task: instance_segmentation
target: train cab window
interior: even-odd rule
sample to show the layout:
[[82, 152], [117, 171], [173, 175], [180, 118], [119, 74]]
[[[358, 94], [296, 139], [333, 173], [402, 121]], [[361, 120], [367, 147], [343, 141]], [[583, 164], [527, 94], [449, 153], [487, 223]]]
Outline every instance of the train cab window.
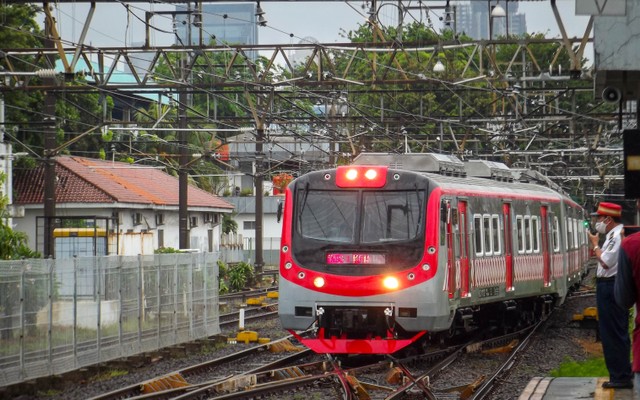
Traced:
[[492, 245], [493, 253], [494, 255], [498, 255], [502, 254], [502, 247], [500, 231], [500, 223], [498, 215], [492, 215], [491, 218]]
[[474, 215], [474, 226], [475, 248], [475, 254], [478, 256], [482, 256], [484, 253], [483, 243], [484, 245], [483, 236], [482, 215]]
[[553, 249], [555, 253], [558, 253], [560, 249], [560, 244], [559, 239], [560, 241], [559, 232], [559, 223], [558, 218], [554, 215], [553, 222], [552, 231]]
[[392, 241], [401, 241], [413, 239], [419, 236], [423, 223], [422, 212], [424, 201], [424, 191], [398, 191], [396, 192], [364, 192], [363, 197], [364, 208], [361, 238], [362, 243], [374, 243]]
[[354, 241], [354, 237], [358, 194], [354, 192], [324, 191], [307, 191], [301, 190], [298, 194], [297, 204], [301, 207], [296, 211], [297, 219], [297, 229], [299, 234], [306, 238], [341, 243], [350, 243]]
[[516, 219], [517, 234], [518, 246], [518, 253], [522, 255], [525, 251], [525, 236], [524, 232], [525, 228], [524, 219], [522, 216], [517, 216]]

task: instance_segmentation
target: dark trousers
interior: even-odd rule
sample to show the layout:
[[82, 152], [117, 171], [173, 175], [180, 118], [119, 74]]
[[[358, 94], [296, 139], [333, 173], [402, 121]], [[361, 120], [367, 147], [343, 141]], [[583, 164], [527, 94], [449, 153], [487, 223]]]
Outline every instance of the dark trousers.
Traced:
[[617, 305], [614, 296], [614, 279], [597, 280], [596, 296], [600, 336], [602, 344], [605, 362], [607, 368], [609, 372], [611, 382], [627, 382], [633, 379], [630, 360], [629, 314], [627, 310]]

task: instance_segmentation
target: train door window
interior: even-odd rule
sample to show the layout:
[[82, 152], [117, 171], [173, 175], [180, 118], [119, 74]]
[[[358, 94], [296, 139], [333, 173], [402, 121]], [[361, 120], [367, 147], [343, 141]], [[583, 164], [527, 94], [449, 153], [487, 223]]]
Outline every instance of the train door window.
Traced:
[[[451, 208], [451, 215], [453, 231], [453, 236], [454, 256], [457, 260], [460, 254], [460, 249], [459, 242], [461, 234], [461, 222], [458, 217], [458, 208]], [[462, 226], [464, 226], [463, 224], [462, 222]]]
[[525, 252], [528, 254], [532, 253], [532, 234], [531, 217], [529, 216], [525, 216], [524, 221], [525, 246]]
[[522, 255], [525, 251], [525, 241], [524, 224], [524, 220], [522, 216], [516, 216], [517, 237], [518, 243], [518, 253]]
[[483, 245], [483, 238], [482, 219], [482, 215], [474, 215], [474, 225], [475, 247], [475, 252], [477, 256], [482, 256], [484, 252]]
[[539, 241], [540, 237], [540, 227], [539, 220], [537, 216], [533, 216], [531, 217], [532, 223], [532, 249], [534, 253], [539, 253], [540, 251]]
[[492, 251], [492, 247], [491, 242], [492, 238], [491, 229], [491, 223], [489, 215], [483, 215], [483, 230], [484, 252], [485, 255], [491, 255]]
[[500, 223], [498, 215], [492, 215], [491, 218], [492, 245], [493, 253], [494, 255], [498, 255], [502, 254], [501, 238], [500, 231]]
[[573, 220], [574, 226], [574, 247], [576, 250], [579, 246], [578, 224], [578, 220], [574, 218]]
[[553, 244], [553, 249], [555, 253], [558, 253], [560, 249], [559, 234], [559, 223], [558, 219], [555, 215], [553, 218], [552, 236]]
[[569, 249], [569, 250], [574, 248], [573, 239], [574, 238], [573, 231], [573, 226], [572, 222], [570, 218], [568, 218], [567, 221], [567, 232], [568, 230], [567, 237], [568, 240], [567, 245], [567, 249]]

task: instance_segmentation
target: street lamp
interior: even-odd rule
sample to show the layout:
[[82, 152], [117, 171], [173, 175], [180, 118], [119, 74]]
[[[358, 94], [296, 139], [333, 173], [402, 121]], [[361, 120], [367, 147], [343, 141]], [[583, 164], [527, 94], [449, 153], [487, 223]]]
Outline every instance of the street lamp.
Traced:
[[493, 19], [496, 18], [502, 18], [507, 16], [505, 11], [499, 3], [495, 4], [497, 5], [490, 5], [489, 14], [489, 40], [493, 40]]

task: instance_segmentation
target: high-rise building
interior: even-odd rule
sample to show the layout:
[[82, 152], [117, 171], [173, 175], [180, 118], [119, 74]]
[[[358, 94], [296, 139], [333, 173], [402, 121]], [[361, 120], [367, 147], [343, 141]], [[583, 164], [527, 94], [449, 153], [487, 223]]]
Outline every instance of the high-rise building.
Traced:
[[[455, 3], [455, 19], [456, 31], [477, 40], [484, 39], [489, 39], [490, 33], [493, 38], [509, 35], [520, 35], [527, 32], [526, 20], [525, 15], [518, 12], [519, 3], [512, 1], [499, 1], [495, 0], [479, 1], [475, 0], [473, 1], [459, 1]], [[499, 4], [506, 11], [506, 17], [496, 17], [490, 18], [490, 13], [493, 7]], [[493, 24], [490, 30], [490, 21]]]
[[[192, 45], [200, 45], [200, 31], [202, 31], [202, 45], [232, 45], [243, 44], [252, 45], [258, 43], [258, 20], [256, 3], [215, 3], [211, 4], [203, 4], [201, 15], [197, 13], [198, 9], [192, 8], [190, 31], [187, 22], [187, 14], [176, 15], [176, 44], [189, 44], [189, 36]], [[187, 7], [183, 5], [177, 5], [176, 11], [187, 11]]]

